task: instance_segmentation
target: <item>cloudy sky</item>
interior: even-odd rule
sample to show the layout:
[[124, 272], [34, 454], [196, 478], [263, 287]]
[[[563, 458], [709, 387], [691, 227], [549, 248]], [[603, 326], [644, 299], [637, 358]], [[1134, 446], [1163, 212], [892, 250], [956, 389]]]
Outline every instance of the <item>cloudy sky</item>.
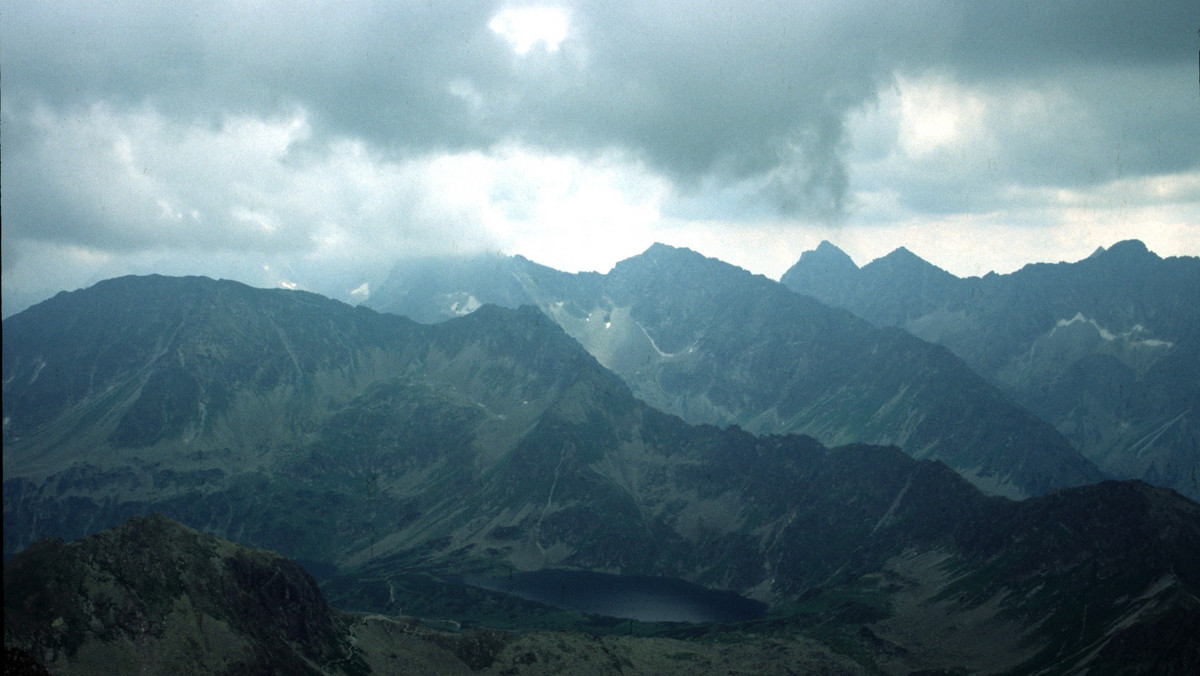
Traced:
[[485, 2], [248, 2], [0, 0], [3, 315], [55, 293], [127, 273], [207, 274], [264, 286], [296, 286], [350, 300], [363, 297], [394, 263], [411, 257], [501, 251], [567, 270], [604, 270], [658, 241], [685, 246], [776, 278], [806, 250], [828, 238], [863, 264], [901, 245], [958, 275], [1011, 271], [1031, 261], [1075, 260], [1122, 239], [1140, 238], [1161, 255], [1200, 255], [1200, 14], [1193, 0], [1004, 2], [697, 1]]

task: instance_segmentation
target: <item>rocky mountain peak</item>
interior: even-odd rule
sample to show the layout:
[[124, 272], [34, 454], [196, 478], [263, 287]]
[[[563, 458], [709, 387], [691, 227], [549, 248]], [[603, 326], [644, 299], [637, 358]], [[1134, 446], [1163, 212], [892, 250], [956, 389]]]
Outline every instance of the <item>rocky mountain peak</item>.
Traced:
[[689, 295], [689, 291], [705, 296], [720, 292], [731, 284], [736, 286], [751, 278], [752, 274], [741, 268], [686, 248], [681, 248], [659, 243], [652, 246], [643, 253], [617, 263], [607, 277], [607, 293], [615, 302], [627, 304], [646, 294], [651, 294], [668, 303], [674, 298]]
[[860, 270], [846, 252], [824, 239], [816, 249], [803, 252], [800, 258], [780, 279], [781, 283], [791, 288], [806, 289], [823, 285], [844, 283]]
[[1125, 264], [1155, 261], [1161, 260], [1157, 254], [1151, 252], [1143, 242], [1139, 240], [1134, 239], [1117, 242], [1106, 250], [1093, 255], [1092, 257], [1098, 260], [1110, 263]]
[[701, 254], [693, 250], [682, 247], [677, 247], [662, 243], [654, 243], [643, 253], [618, 262], [614, 268], [614, 273], [621, 269], [686, 265], [709, 260]]
[[848, 263], [856, 268], [851, 257], [841, 249], [827, 240], [823, 240], [816, 249], [802, 254], [801, 259], [809, 258], [817, 262], [817, 260], [831, 262], [841, 265]]
[[947, 275], [949, 274], [914, 253], [902, 245], [885, 256], [870, 263], [863, 268], [879, 269], [885, 268], [893, 272], [904, 272], [926, 274], [936, 271]]

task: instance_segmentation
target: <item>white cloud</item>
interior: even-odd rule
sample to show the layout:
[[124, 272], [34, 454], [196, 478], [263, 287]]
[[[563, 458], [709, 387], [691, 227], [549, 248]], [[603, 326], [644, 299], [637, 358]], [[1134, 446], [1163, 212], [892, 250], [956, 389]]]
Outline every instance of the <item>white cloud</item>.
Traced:
[[[41, 107], [29, 121], [39, 137], [11, 172], [31, 196], [58, 203], [66, 216], [55, 228], [5, 218], [5, 282], [28, 283], [54, 255], [29, 256], [30, 252], [71, 251], [81, 266], [70, 276], [83, 284], [112, 269], [107, 263], [121, 256], [135, 270], [137, 260], [157, 260], [171, 271], [203, 272], [206, 266], [183, 263], [200, 252], [213, 271], [253, 283], [327, 291], [333, 287], [367, 293], [365, 279], [405, 257], [497, 250], [523, 254], [566, 269], [605, 267], [647, 245], [670, 183], [615, 150], [588, 158], [534, 150], [511, 144], [488, 151], [443, 152], [394, 159], [373, 151], [360, 140], [337, 138], [324, 142], [312, 140], [305, 110], [277, 118], [225, 117], [216, 125], [179, 122], [145, 106], [130, 111], [99, 105], [80, 111], [58, 114]], [[359, 278], [329, 279], [330, 271]]]
[[896, 79], [896, 90], [888, 93], [897, 99], [886, 103], [899, 107], [899, 150], [909, 159], [922, 159], [945, 152], [961, 153], [968, 150], [980, 154], [991, 153], [986, 135], [984, 116], [987, 112], [987, 105], [980, 96], [970, 91], [965, 91], [944, 77], [928, 76], [917, 78], [900, 75]]
[[900, 73], [876, 101], [857, 110], [847, 119], [847, 165], [851, 180], [846, 226], [829, 237], [862, 264], [902, 245], [958, 275], [976, 275], [992, 271], [1011, 272], [1027, 262], [1082, 259], [1097, 247], [1132, 238], [1140, 239], [1162, 256], [1200, 253], [1200, 170], [1194, 164], [1178, 171], [1120, 171], [1118, 156], [1145, 157], [1145, 139], [1118, 135], [1106, 125], [1085, 78], [1054, 77], [967, 84], [945, 73], [929, 71], [918, 74]]
[[488, 23], [489, 29], [504, 39], [515, 53], [522, 55], [529, 53], [534, 47], [541, 47], [551, 52], [557, 51], [563, 41], [567, 38], [569, 26], [569, 17], [567, 11], [560, 7], [550, 7], [526, 6], [505, 8], [498, 12]]

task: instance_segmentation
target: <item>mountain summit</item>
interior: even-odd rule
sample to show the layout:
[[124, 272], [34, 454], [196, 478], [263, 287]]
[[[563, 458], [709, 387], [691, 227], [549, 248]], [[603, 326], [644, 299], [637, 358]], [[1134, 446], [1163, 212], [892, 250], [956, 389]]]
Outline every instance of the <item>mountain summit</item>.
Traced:
[[944, 345], [1009, 396], [1050, 423], [1104, 470], [1117, 476], [1143, 479], [1200, 498], [1196, 472], [1200, 464], [1200, 429], [1195, 419], [1200, 406], [1200, 308], [1195, 301], [1195, 289], [1200, 288], [1200, 258], [1188, 257], [1161, 259], [1138, 240], [1119, 242], [1076, 263], [1031, 264], [1012, 274], [959, 279], [900, 250], [857, 269], [813, 265], [806, 253], [781, 279], [794, 291], [846, 309], [878, 325], [900, 327], [921, 338]]
[[825, 239], [813, 250], [805, 252], [801, 255], [805, 263], [804, 270], [815, 275], [840, 275], [859, 269], [849, 255]]
[[[881, 330], [844, 312], [795, 295], [776, 282], [689, 250], [656, 244], [644, 253], [618, 263], [609, 273], [571, 275], [513, 258], [498, 278], [458, 273], [443, 277], [435, 270], [396, 272], [397, 278], [416, 274], [409, 287], [428, 289], [426, 299], [469, 297], [491, 302], [494, 290], [521, 287], [515, 302], [535, 304], [606, 367], [619, 375], [640, 399], [695, 424], [737, 425], [756, 433], [801, 432], [831, 445], [859, 442], [896, 444], [915, 457], [942, 460], [988, 491], [1021, 497], [1098, 480], [1103, 476], [1050, 427], [1014, 405], [951, 354], [896, 330]], [[403, 314], [411, 308], [426, 318], [428, 301], [379, 293], [372, 297], [372, 306]], [[851, 270], [853, 263], [830, 245], [821, 256]], [[485, 278], [480, 287], [460, 285]]]

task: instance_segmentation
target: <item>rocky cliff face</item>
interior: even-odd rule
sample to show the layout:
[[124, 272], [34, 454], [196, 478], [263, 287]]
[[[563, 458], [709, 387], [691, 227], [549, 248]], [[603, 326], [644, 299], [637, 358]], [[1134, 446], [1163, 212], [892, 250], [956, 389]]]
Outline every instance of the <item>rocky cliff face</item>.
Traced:
[[1030, 265], [1012, 274], [959, 279], [901, 249], [860, 269], [828, 242], [808, 253], [782, 277], [783, 285], [834, 306], [845, 308], [881, 326], [896, 326], [927, 340], [945, 345], [993, 384], [1051, 424], [1105, 471], [1117, 477], [1138, 478], [1175, 489], [1194, 498], [1200, 496], [1196, 473], [1200, 467], [1200, 432], [1194, 422], [1200, 401], [1200, 315], [1193, 297], [1200, 286], [1200, 259], [1189, 257], [1161, 259], [1137, 241], [1128, 241], [1074, 263]]

